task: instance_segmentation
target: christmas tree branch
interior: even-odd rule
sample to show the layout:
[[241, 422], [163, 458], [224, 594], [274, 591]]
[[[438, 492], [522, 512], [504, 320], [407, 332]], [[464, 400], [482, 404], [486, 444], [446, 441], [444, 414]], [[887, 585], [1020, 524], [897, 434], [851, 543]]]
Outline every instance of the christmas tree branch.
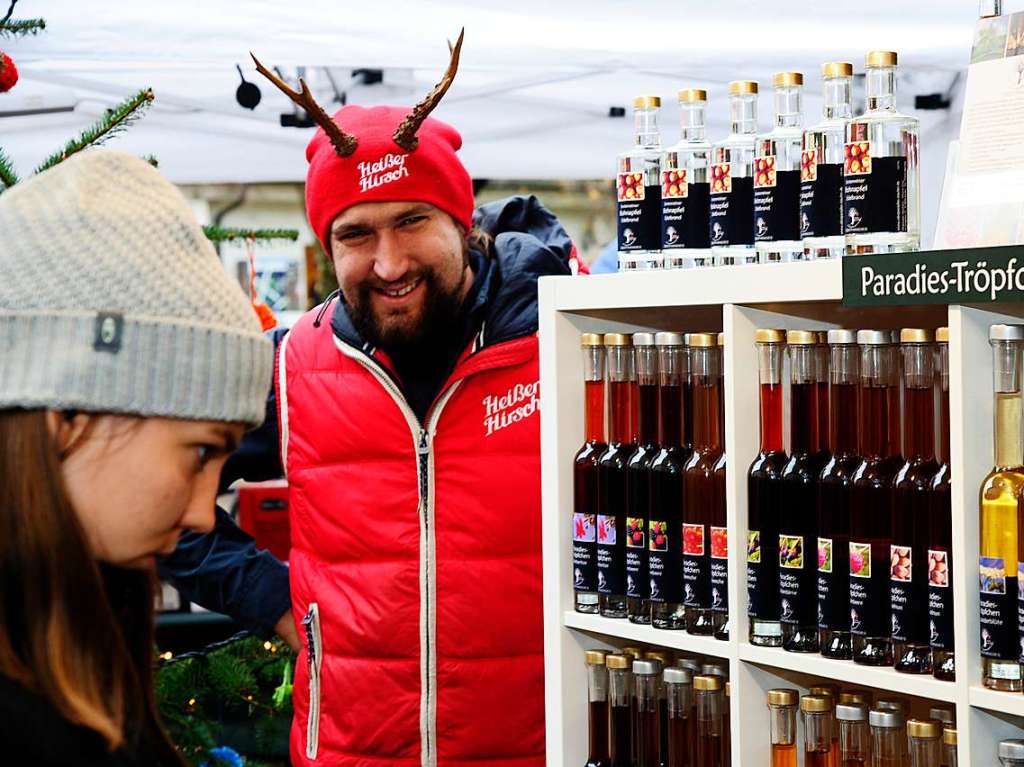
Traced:
[[131, 123], [140, 117], [145, 108], [152, 103], [154, 96], [152, 89], [144, 89], [108, 112], [100, 121], [86, 130], [76, 138], [68, 142], [62, 150], [51, 155], [35, 170], [36, 174], [42, 172], [56, 165], [89, 146], [98, 145], [121, 132]]
[[46, 23], [44, 19], [38, 18], [34, 19], [19, 19], [7, 21], [0, 25], [0, 37], [10, 36], [11, 37], [29, 35], [34, 35], [45, 29]]
[[12, 187], [18, 182], [18, 178], [10, 160], [5, 153], [0, 147], [0, 194], [7, 188]]
[[272, 240], [283, 240], [297, 241], [299, 234], [298, 230], [284, 229], [251, 229], [227, 228], [216, 226], [203, 226], [204, 232], [209, 240], [216, 242], [230, 242], [236, 240], [253, 240], [265, 242]]

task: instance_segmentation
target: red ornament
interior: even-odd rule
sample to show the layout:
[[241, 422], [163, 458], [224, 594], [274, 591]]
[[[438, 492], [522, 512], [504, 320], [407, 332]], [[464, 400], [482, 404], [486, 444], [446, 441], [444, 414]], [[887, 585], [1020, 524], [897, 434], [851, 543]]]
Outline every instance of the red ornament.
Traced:
[[12, 89], [19, 79], [18, 71], [12, 59], [6, 53], [0, 52], [0, 93], [6, 92]]

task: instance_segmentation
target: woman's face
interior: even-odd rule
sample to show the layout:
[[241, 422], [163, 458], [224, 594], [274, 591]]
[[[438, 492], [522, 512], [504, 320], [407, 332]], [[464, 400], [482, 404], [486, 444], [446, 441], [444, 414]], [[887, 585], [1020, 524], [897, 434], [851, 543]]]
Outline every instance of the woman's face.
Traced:
[[221, 470], [228, 456], [236, 449], [243, 432], [242, 425], [157, 418], [137, 418], [109, 415], [76, 415], [70, 420], [51, 412], [49, 421], [61, 455], [64, 479], [70, 501], [82, 525], [94, 556], [105, 563], [130, 568], [154, 567], [156, 556], [173, 551], [182, 530], [209, 531], [214, 526], [216, 496]]

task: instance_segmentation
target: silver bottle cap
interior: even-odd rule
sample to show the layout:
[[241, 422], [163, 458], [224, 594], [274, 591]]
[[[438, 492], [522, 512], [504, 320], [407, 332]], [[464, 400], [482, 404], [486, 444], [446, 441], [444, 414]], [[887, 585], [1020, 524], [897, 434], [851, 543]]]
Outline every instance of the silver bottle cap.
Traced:
[[998, 748], [998, 757], [1001, 759], [1024, 759], [1024, 740], [1020, 739], [1009, 739], [1000, 742]]
[[989, 338], [990, 341], [1019, 341], [1024, 340], [1024, 325], [1013, 325], [997, 324], [990, 327]]
[[677, 667], [665, 668], [663, 679], [666, 684], [692, 684], [692, 672], [688, 669]]
[[837, 719], [847, 721], [865, 721], [868, 717], [868, 709], [866, 705], [862, 704], [837, 704], [835, 711], [835, 715]]
[[632, 670], [634, 675], [639, 675], [643, 676], [656, 675], [660, 674], [662, 670], [662, 665], [660, 661], [654, 660], [634, 660]]
[[634, 346], [653, 346], [655, 342], [655, 334], [648, 332], [637, 332], [639, 333], [634, 333], [632, 337]]
[[654, 335], [654, 343], [659, 346], [681, 346], [685, 345], [685, 339], [684, 334], [673, 332], [659, 332]]
[[889, 330], [858, 330], [856, 336], [858, 345], [886, 345], [894, 343], [893, 332]]
[[900, 711], [875, 709], [870, 711], [868, 719], [871, 727], [888, 728], [899, 728], [904, 726], [905, 722], [904, 715]]
[[831, 345], [851, 345], [857, 343], [857, 331], [849, 329], [830, 329], [827, 333], [827, 342]]
[[943, 706], [932, 706], [929, 711], [929, 718], [939, 721], [945, 724], [955, 724], [955, 715], [953, 709]]
[[704, 675], [713, 675], [723, 677], [723, 678], [727, 676], [727, 667], [722, 664], [716, 663], [706, 663], [701, 666], [701, 673]]
[[701, 664], [696, 660], [688, 658], [682, 658], [677, 660], [676, 665], [677, 667], [689, 670], [694, 675], [700, 674], [701, 668]]

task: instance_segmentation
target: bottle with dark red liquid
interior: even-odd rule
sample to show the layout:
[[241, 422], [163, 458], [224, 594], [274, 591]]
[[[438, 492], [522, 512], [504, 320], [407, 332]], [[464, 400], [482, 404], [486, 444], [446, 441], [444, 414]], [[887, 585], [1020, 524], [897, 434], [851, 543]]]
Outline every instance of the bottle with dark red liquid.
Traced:
[[899, 358], [892, 331], [862, 330], [856, 334], [860, 351], [860, 452], [863, 460], [854, 474], [850, 529], [849, 556], [852, 653], [854, 661], [863, 665], [882, 666], [892, 665], [889, 571], [892, 537], [893, 481], [903, 462], [899, 449]]
[[949, 681], [955, 680], [953, 619], [951, 505], [950, 456], [949, 363], [948, 327], [941, 327], [936, 332], [938, 351], [937, 379], [939, 383], [939, 428], [938, 451], [939, 468], [932, 483], [930, 495], [930, 525], [928, 560], [929, 593], [928, 598], [930, 643], [933, 661], [933, 674], [936, 678]]
[[[711, 549], [715, 544], [712, 539], [712, 527], [719, 531], [718, 538], [724, 533], [724, 485], [715, 474], [723, 453], [719, 440], [721, 354], [717, 344], [717, 335], [713, 333], [691, 333], [689, 337], [694, 410], [694, 451], [684, 470], [683, 539], [683, 582], [687, 632], [711, 636], [720, 625], [721, 613], [712, 611]], [[713, 522], [720, 517], [721, 528]]]
[[724, 681], [720, 676], [702, 675], [694, 678], [693, 682], [697, 706], [697, 738], [694, 747], [696, 758], [696, 767], [725, 767], [723, 756], [723, 743], [725, 735], [723, 725], [724, 689]]
[[759, 329], [754, 332], [758, 358], [761, 447], [748, 472], [747, 587], [748, 591], [749, 643], [762, 646], [782, 646], [779, 594], [779, 559], [776, 554], [781, 508], [781, 474], [788, 461], [783, 445], [782, 417], [783, 413], [783, 357], [785, 349], [785, 330]]
[[833, 749], [832, 734], [835, 729], [832, 702], [828, 697], [821, 695], [803, 695], [800, 702], [804, 726], [804, 767], [835, 767], [836, 755]]
[[930, 513], [931, 487], [939, 467], [934, 455], [935, 383], [935, 350], [932, 330], [905, 328], [900, 333], [904, 389], [904, 409], [905, 461], [894, 481], [893, 536], [890, 557], [890, 585], [894, 668], [903, 673], [932, 674], [928, 608]]
[[581, 342], [583, 353], [585, 392], [585, 442], [574, 458], [573, 556], [573, 579], [576, 611], [584, 613], [599, 613], [599, 600], [597, 585], [596, 519], [598, 500], [598, 460], [608, 447], [605, 441], [605, 350], [601, 334], [582, 334]]
[[693, 712], [694, 706], [691, 670], [679, 667], [664, 669], [663, 679], [668, 705], [668, 740], [667, 763], [668, 767], [691, 767], [692, 741], [694, 731]]
[[626, 618], [626, 511], [629, 503], [627, 465], [635, 450], [633, 427], [636, 398], [636, 383], [634, 350], [630, 335], [616, 334], [604, 335], [607, 358], [610, 411], [610, 423], [608, 447], [598, 460], [599, 494], [597, 517], [597, 572], [601, 615], [613, 618]]
[[633, 685], [631, 669], [632, 659], [624, 654], [614, 654], [606, 656], [606, 665], [608, 670], [609, 740], [610, 767], [633, 767], [632, 744], [632, 705]]
[[860, 352], [856, 342], [856, 331], [835, 329], [827, 332], [831, 357], [829, 395], [829, 445], [831, 453], [819, 479], [818, 510], [819, 535], [817, 543], [818, 581], [818, 624], [820, 652], [823, 656], [838, 659], [849, 659], [851, 655], [849, 588], [849, 527], [852, 510], [852, 480], [861, 460], [857, 447], [859, 367]]
[[[668, 704], [667, 689], [663, 682], [663, 675], [659, 680], [659, 689], [660, 741], [660, 761], [661, 767], [667, 767], [668, 749]], [[659, 650], [649, 651], [645, 654], [645, 660], [654, 660], [660, 662], [662, 670], [673, 667], [673, 658], [671, 652]]]
[[728, 641], [729, 637], [728, 572], [728, 534], [726, 512], [727, 449], [725, 437], [724, 374], [724, 333], [718, 333], [717, 339], [720, 355], [720, 361], [718, 373], [719, 408], [718, 425], [718, 444], [721, 448], [721, 454], [713, 469], [713, 482], [715, 503], [710, 509], [710, 525], [711, 557], [710, 562], [711, 584], [711, 606], [713, 614], [715, 640]]
[[690, 372], [692, 365], [692, 351], [689, 345], [689, 334], [684, 334], [683, 339], [684, 346], [682, 352], [685, 359], [684, 368], [686, 372], [682, 379], [683, 405], [683, 431], [682, 444], [688, 450], [692, 450], [694, 446], [693, 439], [693, 385], [690, 376]]
[[782, 474], [781, 485], [782, 510], [778, 536], [779, 579], [783, 649], [792, 652], [818, 652], [817, 609], [817, 568], [816, 545], [818, 537], [818, 514], [817, 504], [818, 480], [828, 457], [827, 453], [817, 449], [817, 376], [815, 364], [816, 335], [814, 331], [792, 330], [787, 333], [790, 362], [790, 428], [791, 456]]
[[633, 664], [634, 698], [636, 750], [636, 767], [661, 767], [661, 715], [660, 696], [662, 665], [658, 660], [636, 660]]
[[637, 448], [627, 463], [627, 479], [629, 502], [626, 518], [626, 583], [627, 611], [630, 622], [641, 624], [650, 623], [649, 585], [647, 539], [650, 505], [651, 481], [651, 465], [658, 450], [656, 442], [658, 433], [658, 383], [657, 352], [654, 333], [635, 333], [632, 338], [635, 351], [638, 399]]
[[588, 676], [588, 693], [589, 709], [588, 714], [589, 736], [589, 755], [585, 767], [609, 767], [608, 736], [609, 711], [608, 706], [608, 672], [606, 666], [606, 652], [598, 650], [589, 650], [584, 653]]
[[682, 603], [683, 585], [683, 469], [692, 452], [681, 444], [684, 407], [683, 382], [689, 378], [689, 358], [683, 345], [683, 336], [677, 333], [662, 332], [654, 335], [658, 354], [658, 437], [659, 449], [651, 464], [650, 529], [648, 538], [649, 588], [652, 624], [659, 629], [683, 629], [685, 625], [685, 610]]
[[830, 412], [829, 389], [830, 349], [828, 343], [828, 331], [815, 331], [816, 335], [815, 358], [815, 372], [818, 409], [817, 438], [817, 451], [829, 451], [829, 417]]

